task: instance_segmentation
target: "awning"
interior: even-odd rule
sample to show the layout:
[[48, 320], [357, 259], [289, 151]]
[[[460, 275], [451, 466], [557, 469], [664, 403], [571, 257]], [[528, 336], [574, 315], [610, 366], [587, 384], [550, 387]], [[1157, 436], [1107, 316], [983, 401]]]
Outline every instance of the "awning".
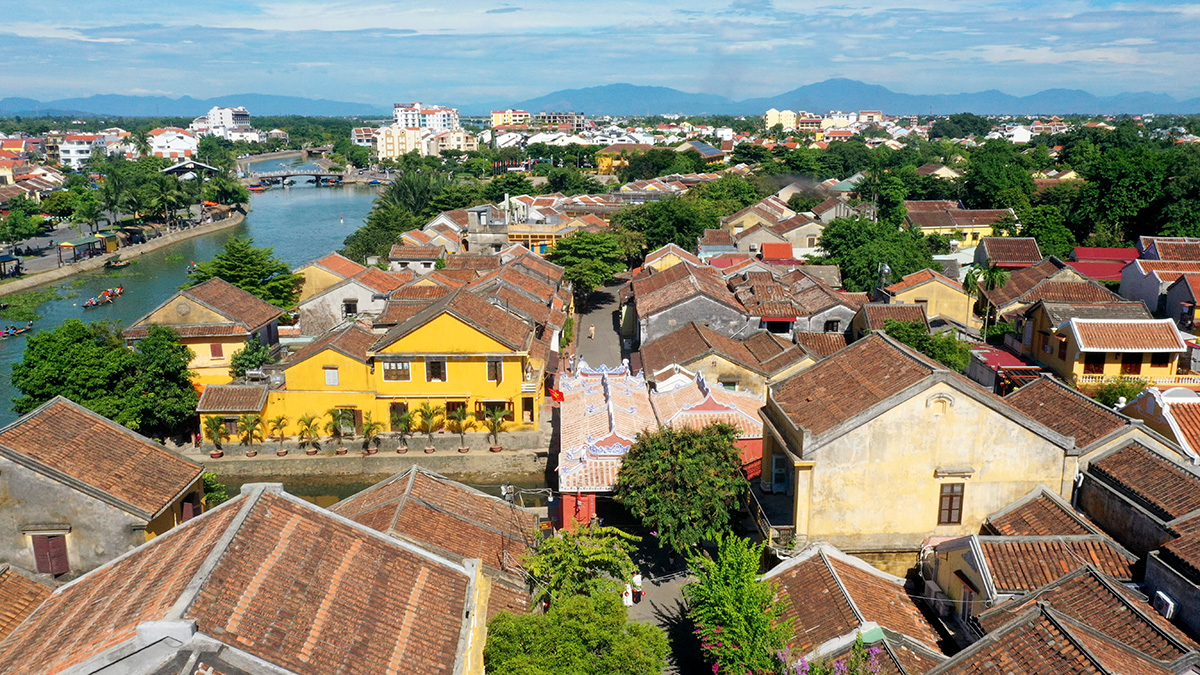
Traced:
[[100, 242], [94, 238], [85, 238], [72, 242], [68, 241], [59, 244], [60, 247], [67, 248], [72, 248], [86, 246], [93, 246]]
[[797, 318], [793, 316], [791, 317], [762, 317], [762, 321], [771, 322], [795, 322]]
[[954, 576], [976, 595], [980, 594], [979, 590], [973, 582], [960, 570], [954, 570]]
[[10, 254], [0, 255], [0, 264], [8, 263], [10, 262], [19, 261], [19, 258]]

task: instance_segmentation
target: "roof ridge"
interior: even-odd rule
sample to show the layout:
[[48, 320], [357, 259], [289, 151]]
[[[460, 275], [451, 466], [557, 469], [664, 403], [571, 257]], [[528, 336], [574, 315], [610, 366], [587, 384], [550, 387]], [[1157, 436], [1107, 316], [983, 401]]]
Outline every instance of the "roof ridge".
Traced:
[[[264, 493], [273, 488], [263, 484], [252, 487], [253, 483], [242, 487], [241, 496], [245, 496], [245, 501], [217, 540], [203, 562], [198, 566], [193, 576], [176, 601], [167, 612], [164, 619], [181, 619], [198, 596], [202, 587], [207, 581], [237, 534]], [[278, 484], [280, 491], [283, 484]]]
[[846, 587], [840, 575], [834, 567], [824, 548], [819, 548], [818, 554], [837, 585], [845, 601], [858, 620], [860, 628], [867, 621]]
[[388, 525], [388, 531], [394, 531], [399, 520], [401, 513], [406, 505], [414, 487], [416, 474], [420, 468], [415, 464], [407, 470], [408, 478], [408, 483], [405, 489], [399, 498], [395, 500], [396, 507], [393, 516]]

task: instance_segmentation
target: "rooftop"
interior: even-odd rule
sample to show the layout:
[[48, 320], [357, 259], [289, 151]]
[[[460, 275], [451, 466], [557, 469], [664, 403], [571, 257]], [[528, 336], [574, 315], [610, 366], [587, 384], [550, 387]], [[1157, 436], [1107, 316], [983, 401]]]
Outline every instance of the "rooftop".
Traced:
[[1129, 418], [1116, 412], [1050, 376], [1044, 376], [1019, 388], [1007, 396], [1005, 400], [1013, 407], [1061, 435], [1074, 437], [1077, 448], [1085, 448], [1130, 424]]
[[1099, 530], [1062, 498], [1042, 484], [1012, 504], [990, 515], [985, 524], [985, 531], [1001, 536], [1038, 536], [1103, 534]]
[[1068, 323], [1069, 328], [1080, 351], [1087, 352], [1169, 352], [1182, 353], [1187, 349], [1173, 321], [1169, 319], [1157, 320], [1134, 320], [1085, 319], [1071, 318]]
[[1183, 466], [1137, 443], [1131, 443], [1091, 463], [1088, 472], [1099, 477], [1117, 488], [1166, 522], [1200, 509], [1200, 476]]
[[990, 262], [1000, 265], [1018, 263], [1037, 263], [1042, 261], [1043, 257], [1035, 239], [1031, 237], [983, 237], [979, 245], [983, 247]]
[[1138, 559], [1104, 535], [1088, 534], [1067, 536], [978, 536], [977, 541], [993, 585], [998, 593], [1004, 594], [1028, 592], [1041, 587], [1086, 564], [1091, 564], [1108, 575], [1125, 582], [1132, 581], [1132, 569]]

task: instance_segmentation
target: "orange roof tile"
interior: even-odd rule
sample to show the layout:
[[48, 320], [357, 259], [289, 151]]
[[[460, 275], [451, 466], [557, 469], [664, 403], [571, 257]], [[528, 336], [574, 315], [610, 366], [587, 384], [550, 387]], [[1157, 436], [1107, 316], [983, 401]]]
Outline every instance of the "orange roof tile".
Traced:
[[1115, 320], [1074, 318], [1069, 321], [1069, 329], [1072, 333], [1081, 352], [1186, 352], [1186, 346], [1172, 320]]
[[51, 588], [15, 570], [6, 563], [0, 566], [0, 642], [6, 637], [50, 596]]

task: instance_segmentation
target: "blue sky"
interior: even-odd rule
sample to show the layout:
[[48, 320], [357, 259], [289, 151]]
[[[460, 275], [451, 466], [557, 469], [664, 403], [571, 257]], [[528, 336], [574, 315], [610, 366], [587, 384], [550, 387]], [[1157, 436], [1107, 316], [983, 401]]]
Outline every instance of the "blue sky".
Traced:
[[688, 2], [631, 2], [624, 0], [473, 0], [411, 1], [271, 0], [181, 2], [177, 0], [54, 0], [38, 3], [10, 3], [0, 24], [0, 58], [11, 67], [0, 70], [0, 95], [46, 99], [104, 93], [210, 96], [248, 92], [296, 95], [383, 104], [401, 99], [461, 105], [518, 101], [561, 89], [621, 82], [665, 86], [738, 98], [771, 95], [834, 77], [854, 78], [907, 93], [949, 93], [997, 89], [1020, 96], [1049, 88], [1080, 88], [1102, 95], [1130, 91], [1161, 91], [1182, 99], [1200, 95], [1200, 83], [1192, 76], [1200, 65], [1200, 3], [1177, 2], [909, 0], [692, 0]]

